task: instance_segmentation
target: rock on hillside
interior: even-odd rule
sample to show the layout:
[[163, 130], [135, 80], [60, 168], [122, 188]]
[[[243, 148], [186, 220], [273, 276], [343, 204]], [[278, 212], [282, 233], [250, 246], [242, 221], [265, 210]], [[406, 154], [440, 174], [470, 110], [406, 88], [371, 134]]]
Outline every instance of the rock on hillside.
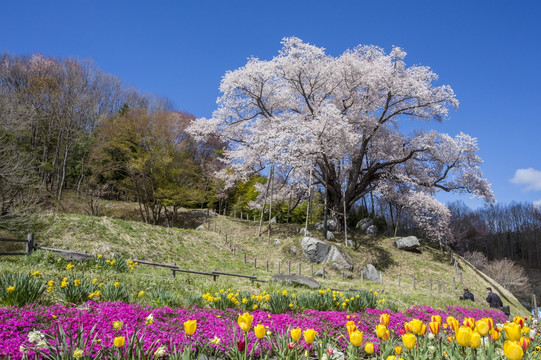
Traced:
[[301, 246], [303, 254], [309, 262], [318, 263], [331, 263], [334, 268], [338, 270], [352, 270], [353, 266], [346, 258], [342, 252], [335, 246], [331, 245], [312, 237], [303, 237], [301, 240]]

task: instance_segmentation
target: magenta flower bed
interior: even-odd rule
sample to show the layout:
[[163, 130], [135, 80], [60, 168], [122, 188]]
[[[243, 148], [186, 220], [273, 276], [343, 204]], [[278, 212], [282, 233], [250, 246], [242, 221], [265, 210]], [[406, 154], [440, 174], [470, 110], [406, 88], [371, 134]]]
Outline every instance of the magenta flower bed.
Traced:
[[[145, 328], [145, 344], [149, 346], [156, 341], [169, 347], [173, 345], [180, 349], [193, 340], [207, 342], [216, 336], [222, 339], [218, 349], [224, 350], [237, 342], [241, 337], [241, 332], [237, 324], [238, 310], [190, 309], [152, 308], [135, 304], [113, 303], [98, 303], [90, 301], [82, 306], [72, 307], [60, 305], [46, 306], [29, 306], [21, 308], [0, 308], [0, 358], [10, 356], [14, 359], [21, 359], [20, 346], [28, 345], [28, 333], [33, 330], [39, 330], [45, 333], [52, 333], [57, 326], [62, 326], [67, 333], [75, 333], [81, 326], [87, 334], [95, 326], [95, 333], [101, 342], [98, 346], [112, 347], [114, 336], [123, 336], [130, 337], [136, 330]], [[374, 329], [382, 312], [391, 314], [389, 330], [396, 332], [403, 328], [403, 323], [417, 317], [427, 323], [431, 315], [439, 313], [444, 321], [447, 316], [452, 315], [460, 321], [465, 317], [473, 317], [477, 319], [484, 317], [491, 317], [495, 323], [505, 321], [505, 316], [500, 311], [451, 307], [445, 310], [437, 310], [424, 306], [418, 306], [399, 313], [374, 309], [369, 309], [361, 313], [350, 313], [335, 311], [316, 311], [310, 310], [303, 313], [291, 313], [276, 315], [257, 310], [251, 313], [254, 317], [253, 325], [261, 323], [267, 326], [274, 333], [285, 333], [288, 328], [299, 327], [303, 329], [314, 328], [320, 335], [326, 334], [335, 339], [340, 347], [346, 347], [345, 332], [345, 323], [349, 320], [354, 320], [358, 325], [359, 330], [364, 332], [365, 341], [373, 341], [377, 345], [378, 341], [374, 333]], [[191, 340], [185, 336], [183, 324], [186, 320], [197, 320], [197, 329]], [[112, 325], [112, 321], [120, 321], [124, 323], [120, 331], [115, 330]], [[248, 348], [255, 343], [255, 336], [252, 330], [249, 334]], [[145, 320], [151, 313], [154, 319], [153, 324], [145, 325]], [[270, 344], [263, 342], [263, 346], [268, 348]]]

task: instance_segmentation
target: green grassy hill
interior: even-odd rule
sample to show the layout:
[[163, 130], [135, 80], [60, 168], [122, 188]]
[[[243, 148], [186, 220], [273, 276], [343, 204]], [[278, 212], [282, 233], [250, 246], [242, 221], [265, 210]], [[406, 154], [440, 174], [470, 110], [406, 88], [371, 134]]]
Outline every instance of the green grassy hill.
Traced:
[[[299, 225], [278, 224], [273, 226], [271, 235], [257, 236], [258, 226], [255, 222], [220, 216], [212, 217], [204, 231], [162, 227], [110, 217], [93, 217], [75, 214], [57, 213], [40, 214], [38, 229], [35, 235], [36, 241], [39, 245], [109, 257], [115, 254], [129, 258], [177, 265], [182, 268], [201, 271], [215, 270], [256, 276], [266, 280], [278, 272], [278, 261], [282, 273], [297, 273], [300, 265], [302, 275], [310, 275], [310, 265], [303, 257], [300, 245]], [[454, 254], [445, 254], [429, 243], [423, 243], [418, 252], [399, 251], [391, 238], [376, 237], [372, 238], [358, 238], [357, 247], [341, 248], [354, 265], [351, 279], [343, 278], [341, 272], [332, 270], [328, 263], [325, 267], [328, 276], [325, 280], [318, 279], [324, 287], [340, 289], [372, 289], [399, 308], [403, 308], [418, 304], [441, 308], [447, 305], [472, 305], [485, 308], [485, 287], [490, 286], [501, 295], [503, 302], [511, 306], [512, 314], [524, 316], [530, 314], [514, 296], [485, 275]], [[215, 283], [210, 276], [177, 274], [176, 279], [171, 279], [171, 270], [141, 265], [136, 272], [122, 275], [123, 280], [131, 282], [134, 288], [148, 289], [157, 286], [170, 288], [185, 296], [231, 287], [252, 291], [271, 291], [282, 286], [272, 283], [252, 283], [248, 280], [221, 276]], [[50, 256], [41, 254], [27, 259], [0, 257], [0, 270], [12, 269], [14, 261], [22, 269], [32, 270], [39, 266], [50, 267], [43, 271], [51, 276], [60, 276], [61, 266], [51, 266]], [[382, 272], [383, 284], [362, 281], [359, 269], [369, 263], [374, 265]], [[457, 300], [464, 287], [469, 287], [476, 297], [474, 304]], [[194, 224], [202, 224], [206, 217], [199, 212], [185, 212]], [[454, 264], [450, 260], [452, 256], [457, 262], [458, 269], [462, 272], [462, 285]], [[313, 271], [319, 270], [324, 265], [314, 264]], [[314, 231], [312, 236], [322, 239], [321, 234]], [[280, 245], [274, 245], [276, 239], [280, 239]], [[415, 290], [412, 282], [415, 275]], [[400, 274], [400, 287], [397, 282]]]

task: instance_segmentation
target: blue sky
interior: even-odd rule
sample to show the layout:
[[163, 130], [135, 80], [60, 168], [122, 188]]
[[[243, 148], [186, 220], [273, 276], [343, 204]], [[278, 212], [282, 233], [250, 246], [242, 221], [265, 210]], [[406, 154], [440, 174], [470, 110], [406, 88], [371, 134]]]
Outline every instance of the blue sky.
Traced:
[[[536, 0], [506, 1], [352, 1], [178, 1], [126, 1], [112, 0], [26, 1], [4, 1], [0, 8], [0, 50], [19, 55], [37, 53], [58, 57], [92, 58], [102, 70], [113, 74], [142, 91], [171, 98], [178, 109], [209, 118], [214, 108], [221, 78], [225, 72], [242, 66], [251, 55], [268, 60], [278, 53], [282, 37], [297, 36], [307, 42], [326, 48], [329, 54], [336, 55], [359, 44], [375, 44], [389, 51], [393, 45], [402, 47], [408, 54], [406, 63], [430, 66], [440, 77], [439, 83], [452, 85], [461, 103], [458, 111], [452, 111], [450, 120], [435, 129], [454, 135], [461, 131], [478, 138], [484, 173], [493, 187], [498, 202], [525, 201], [541, 201], [541, 117], [537, 108], [541, 102], [541, 2]], [[474, 207], [481, 204], [463, 197], [467, 204]], [[441, 196], [445, 202], [459, 198], [454, 196]]]

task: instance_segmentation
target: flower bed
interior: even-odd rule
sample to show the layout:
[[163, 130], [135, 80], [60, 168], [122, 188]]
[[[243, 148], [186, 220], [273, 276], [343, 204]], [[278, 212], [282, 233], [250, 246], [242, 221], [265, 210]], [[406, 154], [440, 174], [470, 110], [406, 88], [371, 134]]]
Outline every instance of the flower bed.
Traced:
[[[10, 307], [0, 309], [0, 357], [20, 359], [26, 350], [31, 357], [36, 344], [42, 337], [29, 338], [30, 333], [37, 330], [46, 335], [53, 335], [59, 327], [65, 331], [68, 337], [76, 335], [81, 330], [83, 337], [91, 333], [91, 338], [93, 350], [85, 349], [78, 355], [90, 357], [107, 348], [118, 348], [114, 338], [131, 339], [135, 333], [139, 338], [143, 349], [155, 351], [161, 347], [165, 354], [176, 350], [180, 351], [193, 344], [203, 344], [208, 351], [216, 351], [229, 354], [230, 350], [237, 348], [244, 335], [237, 322], [239, 310], [200, 309], [195, 307], [191, 309], [152, 308], [135, 304], [115, 303], [103, 303], [90, 301], [76, 307], [60, 305], [46, 306], [31, 305], [20, 308]], [[314, 329], [318, 334], [318, 338], [329, 338], [337, 352], [345, 351], [350, 342], [345, 325], [347, 321], [354, 321], [358, 330], [364, 333], [363, 343], [373, 342], [376, 354], [381, 341], [374, 331], [382, 313], [387, 313], [391, 316], [387, 328], [395, 338], [403, 331], [405, 323], [416, 317], [428, 324], [432, 315], [437, 314], [444, 319], [451, 315], [461, 322], [467, 317], [481, 318], [490, 317], [496, 323], [505, 322], [505, 317], [500, 311], [451, 307], [445, 310], [437, 310], [424, 306], [419, 306], [397, 313], [375, 309], [368, 309], [362, 312], [352, 313], [337, 311], [321, 311], [309, 310], [299, 313], [272, 314], [259, 310], [253, 311], [253, 325], [260, 324], [265, 325], [267, 336], [258, 340], [254, 331], [247, 331], [246, 336], [246, 349], [248, 353], [256, 346], [254, 354], [271, 351], [276, 344], [272, 337], [288, 337], [290, 329], [299, 327], [303, 330]], [[197, 320], [197, 329], [193, 335], [186, 335], [184, 323], [189, 320]], [[313, 347], [302, 339], [294, 345], [301, 350]], [[114, 326], [113, 321], [121, 322]], [[49, 343], [57, 341], [50, 338]]]

